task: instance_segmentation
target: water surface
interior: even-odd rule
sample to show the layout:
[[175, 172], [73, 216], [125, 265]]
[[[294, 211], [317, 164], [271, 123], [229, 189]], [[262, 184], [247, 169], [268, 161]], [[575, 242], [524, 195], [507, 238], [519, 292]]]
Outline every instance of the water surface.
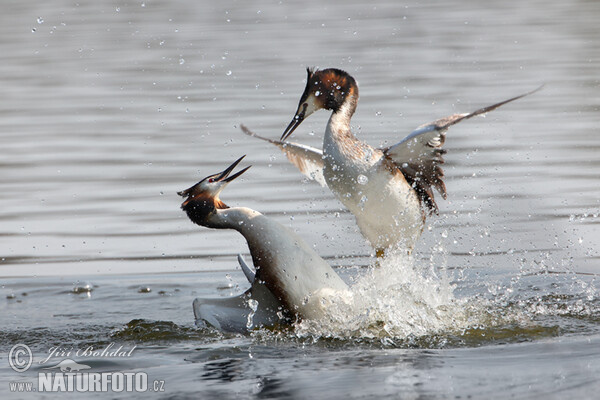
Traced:
[[[599, 113], [600, 4], [588, 1], [523, 3], [454, 1], [439, 5], [394, 2], [314, 4], [268, 2], [51, 2], [10, 1], [5, 4], [1, 32], [0, 180], [0, 346], [4, 355], [18, 342], [30, 345], [38, 361], [53, 346], [104, 346], [113, 342], [136, 348], [135, 357], [125, 360], [91, 360], [96, 371], [143, 371], [166, 382], [167, 394], [175, 397], [236, 398], [405, 398], [509, 398], [593, 398], [600, 386], [598, 273], [600, 240], [600, 135], [596, 130]], [[302, 326], [292, 332], [259, 332], [246, 338], [194, 327], [191, 303], [195, 297], [231, 296], [248, 287], [234, 257], [248, 250], [237, 233], [196, 227], [181, 213], [176, 192], [223, 168], [243, 154], [253, 167], [221, 196], [227, 204], [252, 207], [298, 232], [351, 283], [365, 275], [373, 257], [350, 216], [327, 190], [305, 180], [275, 148], [240, 134], [240, 122], [265, 136], [277, 138], [290, 121], [304, 86], [305, 66], [342, 67], [358, 79], [362, 97], [353, 123], [356, 135], [374, 145], [393, 145], [418, 125], [455, 112], [465, 112], [546, 85], [542, 91], [449, 130], [445, 169], [449, 200], [439, 200], [440, 216], [431, 218], [411, 264], [398, 266], [399, 272], [417, 274], [410, 284], [382, 293], [375, 284], [363, 290], [381, 297], [382, 325], [349, 332], [322, 325]], [[292, 139], [319, 147], [328, 114], [311, 115]], [[452, 330], [447, 323], [422, 331], [433, 303], [443, 318], [466, 315]], [[0, 389], [9, 396], [7, 382], [23, 378], [0, 364]]]

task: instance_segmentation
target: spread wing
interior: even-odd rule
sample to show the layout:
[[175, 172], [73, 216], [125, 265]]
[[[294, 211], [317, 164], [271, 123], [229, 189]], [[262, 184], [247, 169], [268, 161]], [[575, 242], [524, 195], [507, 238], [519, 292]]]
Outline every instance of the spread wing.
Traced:
[[446, 199], [447, 195], [443, 179], [444, 173], [440, 165], [444, 163], [443, 155], [447, 152], [442, 147], [445, 141], [446, 132], [449, 127], [463, 120], [492, 111], [503, 105], [533, 93], [541, 89], [540, 87], [533, 91], [477, 110], [470, 113], [454, 114], [420, 126], [400, 142], [390, 147], [383, 149], [385, 155], [391, 159], [403, 173], [408, 182], [417, 192], [423, 202], [431, 212], [438, 213], [438, 208], [434, 198], [433, 187]]
[[241, 124], [241, 128], [244, 133], [248, 135], [271, 143], [279, 148], [286, 156], [290, 162], [294, 165], [306, 176], [312, 180], [316, 181], [323, 186], [327, 186], [326, 182], [323, 175], [323, 169], [324, 165], [322, 157], [323, 157], [322, 151], [316, 148], [296, 143], [269, 139], [258, 135], [251, 131], [245, 126]]

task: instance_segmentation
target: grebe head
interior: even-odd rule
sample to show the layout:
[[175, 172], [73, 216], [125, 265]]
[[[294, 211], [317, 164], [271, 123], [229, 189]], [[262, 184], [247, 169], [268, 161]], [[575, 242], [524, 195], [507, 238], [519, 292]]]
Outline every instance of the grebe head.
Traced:
[[218, 209], [225, 209], [229, 207], [219, 199], [220, 192], [232, 181], [241, 175], [251, 167], [249, 166], [230, 176], [233, 170], [241, 161], [245, 155], [238, 159], [223, 171], [206, 177], [193, 186], [176, 194], [186, 198], [180, 207], [187, 213], [189, 218], [194, 222], [201, 225], [205, 225], [205, 221], [212, 213]]
[[325, 109], [337, 112], [346, 100], [351, 97], [358, 100], [358, 87], [354, 78], [344, 71], [332, 68], [322, 70], [307, 68], [307, 82], [305, 90], [301, 97], [296, 114], [291, 122], [285, 130], [281, 138], [283, 140], [290, 136], [303, 120], [316, 111], [320, 109]]

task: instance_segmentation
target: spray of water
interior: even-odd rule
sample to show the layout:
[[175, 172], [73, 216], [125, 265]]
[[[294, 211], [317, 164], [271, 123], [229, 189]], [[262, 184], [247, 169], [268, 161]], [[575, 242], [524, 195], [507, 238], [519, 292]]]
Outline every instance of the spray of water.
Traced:
[[391, 338], [403, 338], [464, 330], [482, 324], [497, 324], [503, 322], [495, 318], [490, 318], [489, 305], [484, 299], [476, 303], [469, 299], [458, 299], [454, 293], [455, 287], [446, 273], [426, 266], [421, 267], [412, 257], [400, 254], [392, 254], [370, 268], [368, 272], [357, 279], [351, 290], [352, 294], [351, 299], [328, 299], [327, 316], [318, 320], [303, 320], [296, 325], [295, 333], [300, 337], [324, 337], [345, 339], [356, 338], [378, 339]]

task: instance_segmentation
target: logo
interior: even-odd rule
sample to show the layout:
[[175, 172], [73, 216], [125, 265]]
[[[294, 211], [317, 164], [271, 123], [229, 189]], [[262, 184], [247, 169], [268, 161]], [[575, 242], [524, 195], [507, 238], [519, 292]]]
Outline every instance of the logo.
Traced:
[[[34, 381], [21, 381], [9, 382], [10, 392], [164, 392], [164, 380], [154, 380], [149, 382], [147, 372], [88, 372], [92, 367], [83, 362], [76, 361], [69, 357], [74, 356], [80, 358], [109, 358], [130, 357], [137, 346], [127, 350], [121, 346], [116, 348], [113, 342], [103, 348], [94, 348], [90, 346], [83, 349], [78, 349], [59, 347], [53, 347], [48, 350], [48, 356], [36, 363], [41, 366], [49, 364], [53, 366], [39, 368], [50, 372], [37, 372], [37, 387]], [[8, 357], [9, 364], [14, 371], [20, 373], [27, 371], [33, 365], [33, 355], [30, 347], [24, 344], [18, 344], [11, 347]]]
[[20, 373], [28, 370], [32, 364], [33, 360], [33, 356], [31, 350], [28, 345], [22, 344], [15, 344], [9, 352], [8, 358], [9, 364], [13, 370]]
[[56, 365], [52, 367], [42, 368], [45, 369], [52, 369], [59, 368], [61, 372], [77, 372], [83, 370], [90, 369], [91, 367], [87, 365], [83, 364], [80, 364], [71, 359], [65, 359]]

